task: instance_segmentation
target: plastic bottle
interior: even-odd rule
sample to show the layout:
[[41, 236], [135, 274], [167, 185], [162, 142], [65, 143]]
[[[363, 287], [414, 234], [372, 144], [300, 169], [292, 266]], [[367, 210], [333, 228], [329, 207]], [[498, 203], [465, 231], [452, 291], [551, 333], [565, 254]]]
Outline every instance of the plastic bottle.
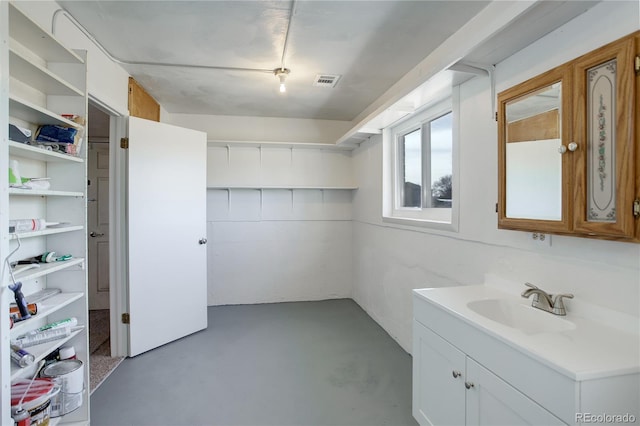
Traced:
[[15, 220], [9, 220], [9, 232], [26, 232], [37, 231], [46, 228], [47, 222], [43, 219], [19, 219]]

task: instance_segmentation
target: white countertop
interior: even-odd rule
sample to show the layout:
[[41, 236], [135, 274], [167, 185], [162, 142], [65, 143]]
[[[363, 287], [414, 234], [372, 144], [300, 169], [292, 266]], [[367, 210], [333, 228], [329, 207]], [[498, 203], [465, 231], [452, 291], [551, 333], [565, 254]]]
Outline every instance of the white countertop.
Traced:
[[416, 289], [414, 295], [448, 312], [472, 326], [491, 335], [503, 342], [548, 366], [573, 379], [579, 381], [619, 375], [640, 373], [640, 336], [637, 331], [637, 324], [629, 324], [625, 327], [617, 327], [592, 320], [583, 313], [573, 313], [568, 311], [566, 316], [560, 318], [570, 321], [575, 324], [575, 328], [570, 330], [528, 334], [489, 319], [466, 306], [468, 302], [485, 299], [508, 299], [513, 302], [530, 306], [531, 300], [485, 285], [468, 286]]

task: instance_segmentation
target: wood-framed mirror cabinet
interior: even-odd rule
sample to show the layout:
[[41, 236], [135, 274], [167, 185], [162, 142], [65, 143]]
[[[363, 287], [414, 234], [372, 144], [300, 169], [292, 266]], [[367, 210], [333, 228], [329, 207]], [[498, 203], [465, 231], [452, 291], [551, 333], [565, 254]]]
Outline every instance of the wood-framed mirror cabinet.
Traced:
[[498, 228], [640, 242], [640, 146], [637, 124], [640, 115], [637, 104], [640, 97], [640, 30], [499, 93], [498, 98]]

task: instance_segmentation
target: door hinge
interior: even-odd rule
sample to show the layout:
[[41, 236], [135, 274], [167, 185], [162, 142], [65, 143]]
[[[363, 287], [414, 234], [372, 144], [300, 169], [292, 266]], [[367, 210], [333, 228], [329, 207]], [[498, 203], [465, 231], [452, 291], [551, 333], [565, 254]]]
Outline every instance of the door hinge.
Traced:
[[126, 138], [121, 138], [120, 143], [120, 147], [123, 149], [128, 149], [129, 147], [129, 138], [124, 137]]
[[635, 199], [633, 203], [633, 216], [636, 218], [640, 217], [640, 199]]
[[125, 324], [130, 324], [130, 314], [128, 313], [123, 313], [121, 317], [122, 323]]
[[636, 73], [640, 73], [640, 56], [636, 56], [635, 58], [634, 65], [635, 71]]
[[496, 203], [495, 206], [495, 211], [497, 214], [499, 210], [498, 207], [498, 203]]
[[498, 119], [498, 113], [496, 110], [495, 115], [495, 120], [497, 123]]

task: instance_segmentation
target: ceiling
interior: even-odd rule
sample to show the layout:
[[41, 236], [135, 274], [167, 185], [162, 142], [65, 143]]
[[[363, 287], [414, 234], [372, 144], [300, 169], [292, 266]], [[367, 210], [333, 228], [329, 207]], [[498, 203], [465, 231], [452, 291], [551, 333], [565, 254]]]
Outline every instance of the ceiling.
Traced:
[[[351, 121], [355, 118], [451, 35], [487, 5], [489, 1], [410, 1], [358, 0], [328, 1], [324, 0], [198, 1], [94, 1], [58, 0], [59, 4], [93, 35], [98, 42], [170, 113], [301, 118]], [[313, 87], [314, 78], [320, 74], [341, 75], [335, 88]], [[278, 93], [279, 80], [272, 71], [283, 66], [291, 70], [286, 82], [287, 93]], [[145, 65], [140, 62], [165, 65]]]

